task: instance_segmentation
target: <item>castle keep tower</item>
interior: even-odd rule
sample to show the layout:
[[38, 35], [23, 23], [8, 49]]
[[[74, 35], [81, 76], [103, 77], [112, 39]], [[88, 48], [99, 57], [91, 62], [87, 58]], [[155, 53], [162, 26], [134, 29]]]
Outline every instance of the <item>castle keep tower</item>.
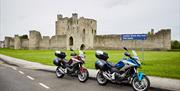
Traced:
[[97, 25], [96, 20], [92, 19], [90, 19], [82, 17], [78, 18], [78, 14], [77, 13], [73, 13], [71, 18], [65, 17], [63, 19], [63, 15], [57, 15], [56, 28], [56, 33], [57, 37], [59, 35], [66, 35], [66, 40], [63, 41], [66, 41], [66, 45], [67, 49], [73, 48], [74, 49], [91, 49], [93, 48], [94, 38], [95, 34], [96, 36]]

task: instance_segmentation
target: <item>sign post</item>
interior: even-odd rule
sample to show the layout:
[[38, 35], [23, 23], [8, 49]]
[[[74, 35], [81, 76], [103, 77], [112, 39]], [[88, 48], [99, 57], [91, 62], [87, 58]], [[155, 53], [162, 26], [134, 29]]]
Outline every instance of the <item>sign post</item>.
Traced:
[[122, 40], [142, 40], [143, 42], [142, 41], [143, 44], [141, 44], [142, 46], [141, 50], [142, 48], [142, 60], [144, 60], [144, 39], [145, 41], [147, 38], [147, 34], [124, 34], [121, 36]]

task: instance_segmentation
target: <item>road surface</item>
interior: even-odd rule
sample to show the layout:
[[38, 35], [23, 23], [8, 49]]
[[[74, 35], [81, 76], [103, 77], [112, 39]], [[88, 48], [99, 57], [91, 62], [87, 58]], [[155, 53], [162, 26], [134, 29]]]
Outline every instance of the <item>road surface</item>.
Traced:
[[[65, 75], [63, 78], [59, 79], [56, 76], [54, 72], [49, 72], [37, 70], [27, 69], [22, 68], [6, 64], [1, 61], [0, 62], [0, 91], [133, 91], [132, 87], [128, 85], [126, 85], [120, 84], [122, 85], [109, 83], [105, 86], [101, 86], [95, 81], [97, 80], [90, 79], [85, 83], [80, 83], [76, 77], [73, 77]], [[152, 88], [148, 91], [158, 91], [163, 89], [158, 89]]]

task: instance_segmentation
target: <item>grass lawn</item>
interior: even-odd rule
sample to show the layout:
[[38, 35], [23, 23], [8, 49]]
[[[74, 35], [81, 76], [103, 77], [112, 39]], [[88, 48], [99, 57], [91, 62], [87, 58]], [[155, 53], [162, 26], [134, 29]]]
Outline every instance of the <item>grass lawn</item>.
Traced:
[[[164, 77], [175, 78], [180, 79], [180, 51], [170, 52], [172, 51], [145, 51], [144, 54], [144, 61], [142, 61], [142, 69], [139, 70], [142, 71], [146, 74], [148, 75]], [[54, 50], [22, 50], [4, 49], [0, 49], [0, 54], [2, 54], [10, 56], [17, 58], [23, 59], [35, 62], [37, 62], [48, 65], [53, 65], [53, 61], [51, 61], [55, 58], [54, 54]], [[86, 55], [86, 62], [85, 66], [88, 68], [94, 68], [94, 64], [96, 60], [95, 54], [95, 50], [87, 50], [85, 51]], [[120, 50], [105, 50], [109, 55], [110, 58], [108, 59], [112, 62], [117, 63], [118, 61], [118, 60], [122, 59], [123, 55], [122, 55], [124, 51]], [[69, 54], [70, 56], [71, 51], [63, 51], [67, 53], [67, 59], [71, 58], [70, 57]], [[141, 57], [142, 55], [140, 51], [137, 51], [138, 54], [141, 59]]]

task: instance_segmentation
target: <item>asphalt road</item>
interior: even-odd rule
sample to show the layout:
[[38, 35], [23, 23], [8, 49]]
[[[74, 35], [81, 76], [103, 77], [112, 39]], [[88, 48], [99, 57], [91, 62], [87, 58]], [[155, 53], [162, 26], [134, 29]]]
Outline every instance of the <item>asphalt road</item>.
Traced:
[[[56, 73], [43, 71], [38, 70], [34, 70], [26, 69], [14, 66], [11, 66], [4, 63], [0, 61], [0, 91], [44, 91], [48, 90], [51, 91], [133, 91], [131, 86], [122, 84], [120, 84], [122, 85], [109, 83], [105, 86], [100, 86], [96, 81], [96, 80], [89, 79], [86, 83], [80, 83], [76, 77], [67, 76], [67, 75], [60, 79], [57, 78], [55, 74]], [[158, 89], [152, 88], [148, 91], [159, 91], [163, 89]]]

